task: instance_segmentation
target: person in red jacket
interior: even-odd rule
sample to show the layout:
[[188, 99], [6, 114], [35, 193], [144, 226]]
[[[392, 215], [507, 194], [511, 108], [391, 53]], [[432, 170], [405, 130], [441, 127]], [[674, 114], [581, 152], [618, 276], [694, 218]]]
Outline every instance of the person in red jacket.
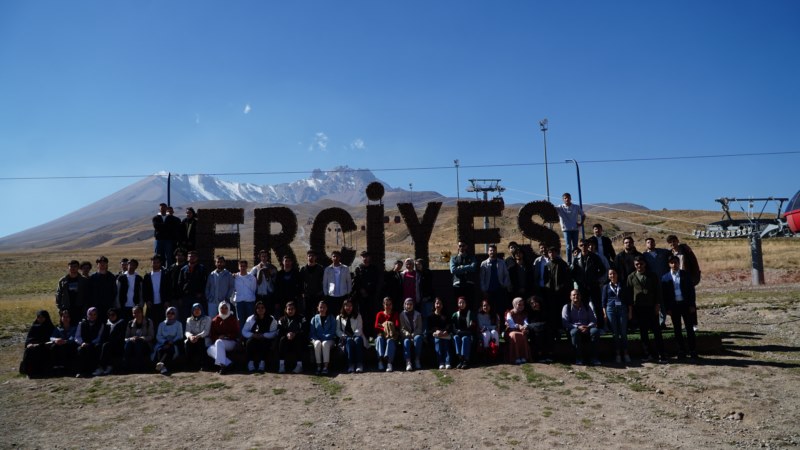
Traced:
[[218, 310], [219, 314], [212, 319], [211, 325], [210, 336], [212, 344], [207, 351], [208, 355], [215, 360], [215, 364], [219, 367], [219, 373], [224, 374], [228, 372], [232, 362], [225, 354], [235, 348], [240, 336], [240, 327], [238, 319], [230, 312], [230, 307], [225, 301], [219, 304]]
[[375, 348], [378, 354], [378, 370], [383, 371], [385, 366], [387, 372], [392, 372], [393, 368], [392, 366], [400, 324], [399, 323], [399, 316], [397, 312], [393, 311], [393, 303], [391, 297], [387, 297], [383, 299], [384, 310], [377, 313], [374, 327], [376, 332]]

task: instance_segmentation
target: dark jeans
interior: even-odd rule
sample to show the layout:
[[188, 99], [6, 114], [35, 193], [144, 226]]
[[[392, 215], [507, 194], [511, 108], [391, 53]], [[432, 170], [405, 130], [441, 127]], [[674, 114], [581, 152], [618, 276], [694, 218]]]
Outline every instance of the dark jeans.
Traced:
[[205, 343], [205, 339], [200, 339], [194, 343], [186, 340], [185, 344], [185, 348], [188, 366], [193, 369], [198, 369], [207, 365], [207, 349]]
[[126, 340], [124, 346], [124, 356], [127, 369], [133, 372], [137, 372], [144, 371], [145, 367], [149, 364], [149, 355], [151, 351], [150, 345], [142, 339], [138, 339], [134, 340]]
[[99, 361], [100, 351], [100, 347], [92, 344], [88, 344], [82, 347], [79, 346], [77, 350], [78, 372], [85, 375], [91, 373], [95, 368], [96, 370]]
[[528, 339], [531, 349], [531, 355], [536, 358], [536, 357], [543, 358], [553, 356], [554, 338], [550, 326], [545, 322], [535, 322], [528, 325]]
[[246, 348], [247, 360], [255, 362], [264, 361], [268, 361], [268, 354], [272, 343], [272, 339], [258, 338], [250, 337], [246, 343]]
[[[634, 306], [634, 312], [640, 331], [640, 336], [643, 349], [645, 355], [649, 355], [666, 357], [662, 337], [661, 330], [658, 324], [658, 315], [656, 314], [654, 306]], [[650, 352], [649, 330], [654, 333], [656, 352]]]
[[[160, 348], [156, 353], [156, 361], [164, 363], [167, 368], [171, 371], [173, 370], [173, 362], [176, 356], [182, 353], [183, 341], [177, 341], [179, 342], [174, 342], [172, 346]], [[177, 347], [177, 353], [175, 352]]]
[[582, 359], [584, 342], [589, 340], [590, 348], [590, 356], [593, 360], [597, 358], [597, 343], [602, 332], [596, 327], [592, 327], [586, 332], [581, 332], [576, 328], [571, 329], [570, 333], [572, 344], [576, 351], [576, 355], [577, 359]]
[[696, 355], [696, 339], [694, 330], [692, 324], [692, 312], [690, 312], [690, 306], [684, 302], [676, 302], [672, 309], [672, 319], [675, 337], [680, 351], [685, 354], [687, 350], [682, 331], [682, 322], [686, 324], [686, 331], [688, 343], [688, 350], [692, 355]]
[[291, 340], [284, 336], [279, 339], [278, 351], [280, 360], [284, 360], [289, 368], [293, 367], [296, 362], [302, 362], [304, 358], [303, 355], [303, 351], [307, 348], [308, 344], [307, 340], [295, 338]]

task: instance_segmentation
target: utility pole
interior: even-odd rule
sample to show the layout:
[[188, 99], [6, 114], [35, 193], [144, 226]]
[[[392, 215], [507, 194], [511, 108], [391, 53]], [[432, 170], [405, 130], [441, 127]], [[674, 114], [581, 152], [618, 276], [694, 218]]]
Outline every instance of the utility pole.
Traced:
[[409, 183], [410, 197], [410, 201], [413, 205], [413, 183]]
[[[475, 192], [477, 199], [480, 192], [483, 194], [483, 200], [488, 202], [488, 192], [497, 192], [501, 193], [506, 189], [500, 185], [501, 179], [468, 179], [471, 185], [467, 187], [467, 192]], [[489, 216], [484, 216], [484, 229], [489, 229]], [[485, 253], [488, 253], [489, 243], [485, 243]], [[495, 199], [502, 197], [498, 194]]]
[[459, 171], [460, 163], [459, 159], [455, 159], [454, 162], [455, 167], [456, 171], [457, 183], [457, 190], [456, 188], [457, 196], [457, 200], [461, 201], [460, 200], [460, 188]]

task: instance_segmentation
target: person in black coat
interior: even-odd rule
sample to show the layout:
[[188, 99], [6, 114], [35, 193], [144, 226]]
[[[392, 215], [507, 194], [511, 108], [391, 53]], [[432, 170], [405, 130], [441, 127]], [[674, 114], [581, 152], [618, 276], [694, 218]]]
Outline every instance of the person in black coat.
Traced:
[[49, 369], [49, 350], [47, 345], [55, 328], [48, 311], [44, 310], [39, 310], [28, 332], [25, 343], [25, 348], [22, 361], [19, 368], [19, 372], [31, 378], [37, 377], [46, 374]]
[[667, 311], [667, 315], [671, 316], [674, 329], [675, 338], [678, 344], [679, 350], [678, 357], [683, 358], [687, 352], [686, 344], [683, 337], [681, 322], [685, 324], [688, 341], [688, 351], [693, 359], [697, 357], [695, 333], [693, 327], [693, 318], [696, 313], [696, 294], [694, 284], [688, 271], [680, 270], [680, 259], [674, 255], [669, 258], [670, 271], [661, 278], [662, 293]]

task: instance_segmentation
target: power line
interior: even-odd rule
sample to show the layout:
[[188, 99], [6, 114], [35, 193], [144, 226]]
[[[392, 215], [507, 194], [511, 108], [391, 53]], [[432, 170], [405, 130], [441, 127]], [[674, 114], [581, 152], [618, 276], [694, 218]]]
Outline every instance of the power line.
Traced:
[[[737, 157], [791, 155], [800, 154], [800, 151], [787, 151], [783, 152], [747, 153], [730, 154], [673, 156], [639, 158], [580, 160], [580, 164], [596, 164], [675, 160], [720, 159]], [[41, 176], [19, 177], [0, 177], [0, 181], [51, 180], [88, 179], [139, 178], [144, 178], [152, 176], [159, 176], [166, 177], [166, 174], [130, 174], [128, 175], [94, 175], [72, 176]], [[421, 167], [406, 167], [367, 169], [337, 169], [321, 171], [327, 173], [360, 172], [382, 172], [405, 171], [438, 170], [453, 170], [453, 166], [425, 166]], [[199, 176], [203, 175], [214, 176], [274, 175], [301, 174], [309, 174], [312, 170], [293, 170], [291, 171], [242, 172], [230, 172], [183, 174], [178, 174], [185, 176]], [[543, 166], [545, 162], [532, 162], [528, 163], [510, 163], [488, 164], [460, 165], [460, 168], [493, 168]], [[552, 165], [565, 165], [567, 162], [547, 162]]]

